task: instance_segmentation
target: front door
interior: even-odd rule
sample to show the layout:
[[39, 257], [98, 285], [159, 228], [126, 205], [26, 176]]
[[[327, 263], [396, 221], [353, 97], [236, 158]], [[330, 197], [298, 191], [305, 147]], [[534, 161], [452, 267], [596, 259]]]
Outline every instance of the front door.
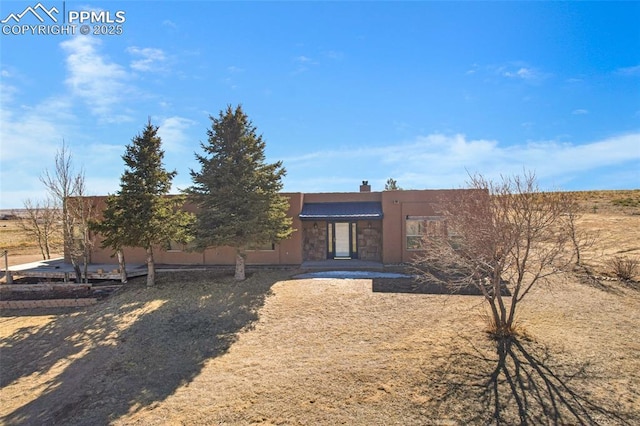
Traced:
[[335, 258], [349, 258], [351, 254], [350, 239], [350, 227], [349, 223], [335, 223]]
[[328, 258], [341, 259], [346, 259], [357, 258], [357, 226], [355, 222], [336, 222], [332, 223], [328, 223]]

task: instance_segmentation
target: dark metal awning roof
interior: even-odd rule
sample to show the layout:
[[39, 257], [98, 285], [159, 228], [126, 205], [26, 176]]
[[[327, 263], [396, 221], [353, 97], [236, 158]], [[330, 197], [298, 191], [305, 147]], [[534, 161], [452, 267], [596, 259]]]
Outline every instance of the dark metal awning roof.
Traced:
[[380, 202], [329, 202], [325, 203], [304, 203], [302, 211], [299, 216], [301, 220], [339, 220], [343, 219], [350, 220], [381, 220], [383, 216], [382, 207]]

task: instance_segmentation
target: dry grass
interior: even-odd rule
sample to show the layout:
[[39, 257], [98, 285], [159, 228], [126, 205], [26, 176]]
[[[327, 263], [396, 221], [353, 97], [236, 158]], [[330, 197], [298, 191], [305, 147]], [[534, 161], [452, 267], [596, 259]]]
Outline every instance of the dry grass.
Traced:
[[36, 242], [31, 240], [28, 236], [26, 236], [18, 224], [18, 220], [4, 220], [0, 222], [0, 247], [4, 250], [8, 250], [12, 254], [20, 254], [38, 252], [39, 250]]
[[614, 214], [640, 214], [640, 188], [633, 190], [619, 190], [597, 191], [583, 191], [571, 192], [579, 201], [583, 211], [589, 213]]
[[[25, 234], [19, 225], [17, 220], [0, 220], [0, 255], [4, 250], [8, 250], [8, 255], [9, 266], [40, 260], [42, 260], [42, 256], [40, 250], [36, 241]], [[61, 256], [61, 244], [59, 243], [53, 248], [58, 250], [56, 253], [52, 253], [52, 257], [57, 257]], [[1, 259], [0, 266], [4, 271], [4, 259]]]
[[[183, 275], [162, 274], [158, 289], [144, 289], [142, 278], [104, 303], [82, 312], [37, 316], [33, 312], [1, 318], [2, 369], [0, 419], [5, 424], [341, 424], [487, 424], [498, 406], [501, 419], [510, 424], [521, 422], [515, 393], [509, 386], [502, 371], [526, 381], [527, 411], [531, 424], [553, 415], [560, 423], [629, 424], [640, 422], [640, 292], [618, 285], [610, 293], [579, 284], [571, 277], [548, 290], [540, 289], [523, 306], [520, 327], [532, 338], [520, 340], [502, 366], [495, 343], [487, 338], [478, 297], [373, 292], [371, 280], [290, 280], [282, 273], [259, 273], [240, 285], [228, 278], [191, 273]], [[558, 395], [546, 390], [545, 380], [551, 381]], [[554, 398], [558, 409], [551, 409]]]
[[[550, 287], [538, 288], [522, 303], [518, 327], [523, 338], [498, 345], [485, 335], [484, 311], [479, 297], [371, 291], [390, 288], [390, 283], [374, 283], [370, 280], [292, 280], [286, 272], [254, 273], [246, 282], [236, 283], [229, 277], [210, 273], [160, 274], [158, 288], [145, 289], [144, 278], [134, 280], [122, 291], [86, 310], [66, 312], [3, 312], [0, 318], [0, 424], [229, 424], [360, 424], [365, 425], [484, 424], [500, 422], [513, 424], [640, 424], [640, 291], [624, 283], [608, 281], [599, 286], [586, 285], [570, 273], [559, 277]], [[639, 255], [640, 216], [617, 212], [584, 215], [583, 223], [601, 231], [605, 238], [587, 256], [588, 265], [598, 273], [605, 271], [605, 257], [618, 254]]]

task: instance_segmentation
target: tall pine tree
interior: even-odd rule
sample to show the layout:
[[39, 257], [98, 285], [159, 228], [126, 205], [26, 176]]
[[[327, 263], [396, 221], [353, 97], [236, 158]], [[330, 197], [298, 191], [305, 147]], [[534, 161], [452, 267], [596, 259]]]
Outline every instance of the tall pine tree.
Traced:
[[149, 121], [141, 134], [133, 138], [131, 144], [126, 146], [126, 151], [123, 157], [126, 168], [121, 178], [120, 191], [108, 198], [102, 221], [97, 223], [94, 228], [105, 237], [102, 247], [110, 247], [116, 251], [120, 259], [123, 247], [140, 247], [146, 249], [148, 273], [147, 286], [153, 286], [155, 282], [154, 246], [163, 245], [172, 240], [187, 241], [189, 227], [193, 220], [192, 215], [182, 210], [185, 196], [168, 196], [172, 181], [177, 172], [165, 170], [163, 163], [164, 152], [161, 148], [161, 139], [157, 134], [158, 128]]
[[199, 208], [196, 214], [195, 245], [200, 249], [215, 246], [230, 246], [236, 249], [236, 266], [235, 279], [245, 280], [245, 261], [247, 248], [253, 245], [275, 243], [290, 236], [293, 231], [291, 218], [287, 217], [288, 200], [280, 194], [282, 187], [281, 179], [287, 173], [280, 162], [265, 164], [265, 144], [240, 106], [234, 110], [229, 105], [225, 112], [221, 111], [218, 117], [210, 117], [213, 126], [207, 131], [208, 144], [200, 143], [205, 155], [195, 154], [201, 166], [201, 171], [191, 171], [193, 185], [185, 191]]

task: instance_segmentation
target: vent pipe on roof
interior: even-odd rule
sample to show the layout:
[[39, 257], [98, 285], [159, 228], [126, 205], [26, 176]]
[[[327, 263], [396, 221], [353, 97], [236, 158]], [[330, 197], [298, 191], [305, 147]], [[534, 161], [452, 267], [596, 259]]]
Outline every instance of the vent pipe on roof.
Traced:
[[363, 180], [361, 185], [360, 186], [360, 192], [371, 192], [371, 187], [366, 180]]

